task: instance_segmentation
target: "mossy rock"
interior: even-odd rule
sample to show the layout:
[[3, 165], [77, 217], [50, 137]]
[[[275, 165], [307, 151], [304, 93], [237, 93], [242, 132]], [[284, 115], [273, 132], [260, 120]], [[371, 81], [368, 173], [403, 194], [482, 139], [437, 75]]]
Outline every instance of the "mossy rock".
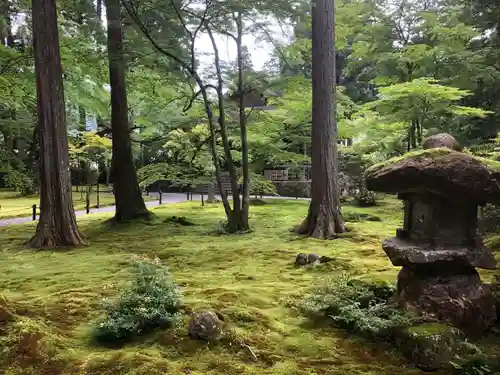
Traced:
[[459, 329], [440, 323], [425, 323], [420, 325], [409, 327], [404, 329], [399, 332], [396, 338], [396, 342], [399, 349], [413, 364], [424, 371], [434, 371], [447, 366], [454, 358], [457, 353], [460, 349], [465, 336]]
[[401, 157], [391, 159], [385, 162], [374, 165], [365, 171], [366, 186], [370, 190], [391, 193], [396, 193], [415, 190], [416, 189], [432, 191], [451, 197], [462, 199], [466, 197], [480, 203], [500, 203], [500, 162], [478, 157], [444, 148], [434, 148], [407, 153]]

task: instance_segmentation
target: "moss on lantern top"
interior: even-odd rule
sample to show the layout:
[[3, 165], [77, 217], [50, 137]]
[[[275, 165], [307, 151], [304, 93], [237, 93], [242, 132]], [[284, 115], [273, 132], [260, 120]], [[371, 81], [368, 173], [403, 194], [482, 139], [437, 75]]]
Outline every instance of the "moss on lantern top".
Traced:
[[500, 162], [474, 156], [446, 148], [433, 148], [410, 152], [400, 157], [393, 158], [387, 161], [373, 165], [365, 171], [365, 178], [368, 189], [378, 191], [393, 193], [417, 190], [426, 190], [441, 193], [446, 196], [456, 195], [460, 197], [467, 197], [478, 202], [500, 202]]

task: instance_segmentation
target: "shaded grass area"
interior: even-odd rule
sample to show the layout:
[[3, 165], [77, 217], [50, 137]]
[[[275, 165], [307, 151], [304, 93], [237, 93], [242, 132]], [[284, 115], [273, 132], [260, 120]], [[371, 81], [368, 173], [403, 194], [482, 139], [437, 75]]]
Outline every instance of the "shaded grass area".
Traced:
[[[24, 197], [17, 192], [2, 190], [0, 190], [0, 219], [16, 217], [26, 217], [32, 215], [32, 207], [35, 203], [37, 206], [37, 214], [39, 214], [40, 197], [36, 195]], [[86, 207], [86, 193], [81, 191], [81, 190], [77, 192], [73, 187], [73, 193], [72, 193], [74, 208], [76, 210], [84, 210]], [[107, 187], [106, 190], [99, 193], [99, 205], [102, 207], [114, 205], [114, 196]], [[97, 201], [97, 194], [94, 189], [89, 195], [90, 207], [92, 208], [96, 207]], [[145, 200], [151, 200], [154, 198], [148, 197], [144, 197]]]
[[[159, 218], [152, 223], [110, 228], [102, 223], [110, 216], [97, 214], [79, 220], [81, 229], [88, 237], [89, 246], [71, 251], [38, 252], [23, 248], [23, 242], [35, 231], [32, 224], [0, 228], [2, 259], [0, 263], [0, 280], [6, 302], [0, 304], [0, 373], [7, 375], [56, 375], [60, 374], [113, 375], [205, 374], [238, 375], [386, 374], [419, 374], [386, 343], [369, 343], [327, 326], [314, 326], [295, 307], [323, 277], [334, 276], [349, 271], [364, 279], [382, 279], [394, 282], [398, 269], [392, 266], [379, 245], [382, 239], [393, 234], [397, 226], [401, 225], [401, 202], [389, 199], [374, 208], [344, 207], [344, 212], [357, 219], [348, 225], [351, 230], [347, 237], [331, 241], [320, 241], [296, 236], [288, 230], [301, 221], [307, 212], [308, 202], [275, 200], [264, 206], [252, 207], [251, 216], [254, 232], [243, 235], [216, 235], [215, 229], [224, 217], [223, 210], [217, 205], [203, 206], [190, 202], [159, 207], [152, 209]], [[130, 278], [131, 259], [137, 254], [160, 258], [170, 269], [185, 295], [183, 320], [176, 329], [163, 330], [115, 350], [96, 347], [89, 341], [91, 324], [102, 312], [100, 304], [103, 297], [115, 298]], [[219, 344], [205, 344], [187, 338], [186, 323], [191, 311], [205, 308], [218, 310], [228, 319], [233, 333]], [[335, 257], [337, 261], [314, 267], [294, 268], [295, 255], [301, 252]], [[165, 219], [174, 216], [186, 217], [196, 225], [182, 226]], [[258, 357], [257, 361], [237, 343], [249, 345]], [[383, 221], [362, 221], [362, 214], [379, 217]], [[17, 316], [14, 322], [6, 322], [11, 315]]]

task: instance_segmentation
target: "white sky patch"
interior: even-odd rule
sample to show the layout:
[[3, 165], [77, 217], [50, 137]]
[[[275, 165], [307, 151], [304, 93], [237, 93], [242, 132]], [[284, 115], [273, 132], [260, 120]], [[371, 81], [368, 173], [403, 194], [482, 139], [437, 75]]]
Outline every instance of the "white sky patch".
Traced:
[[[275, 49], [272, 43], [268, 39], [266, 35], [261, 41], [255, 35], [247, 34], [243, 34], [243, 44], [247, 47], [251, 57], [255, 69], [260, 71], [271, 58]], [[200, 69], [202, 70], [207, 67], [212, 67], [214, 64], [213, 49], [211, 41], [207, 33], [200, 33], [196, 40], [195, 47], [200, 63]], [[216, 34], [215, 39], [221, 60], [225, 62], [231, 62], [236, 60], [237, 56], [237, 49], [235, 41], [231, 38], [224, 35]], [[291, 27], [287, 25], [283, 31], [276, 21], [270, 21], [267, 28], [271, 37], [278, 44], [289, 43], [291, 38], [292, 32]]]
[[[256, 35], [247, 34], [243, 35], [243, 43], [248, 49], [255, 69], [260, 71], [271, 58], [275, 49], [272, 43], [262, 34], [264, 40], [259, 40]], [[211, 69], [214, 65], [214, 58], [212, 45], [209, 37], [206, 32], [199, 32], [195, 44], [195, 50], [200, 64], [199, 71], [202, 75], [207, 68]], [[227, 63], [235, 61], [237, 57], [237, 50], [235, 42], [232, 38], [219, 34], [215, 34], [215, 38], [221, 61]], [[290, 43], [293, 33], [291, 25], [280, 26], [277, 21], [268, 19], [267, 29], [273, 41], [278, 42], [277, 44]], [[25, 23], [26, 18], [24, 14], [19, 14], [13, 21], [13, 32], [16, 32], [21, 25]], [[105, 27], [106, 25], [106, 10], [103, 5], [102, 14], [102, 20]]]

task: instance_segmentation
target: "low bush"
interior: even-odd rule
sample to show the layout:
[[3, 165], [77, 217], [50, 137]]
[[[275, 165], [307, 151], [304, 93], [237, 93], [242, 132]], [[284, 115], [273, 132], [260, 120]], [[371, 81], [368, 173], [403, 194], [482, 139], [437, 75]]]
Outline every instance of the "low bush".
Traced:
[[35, 189], [35, 185], [33, 180], [24, 169], [20, 170], [8, 167], [7, 173], [4, 177], [4, 180], [6, 187], [19, 191], [22, 195], [26, 196], [34, 193]]
[[273, 182], [278, 194], [285, 197], [310, 198], [311, 182], [309, 181], [296, 181], [290, 180], [292, 181], [275, 181]]
[[320, 315], [326, 317], [335, 326], [366, 337], [375, 338], [391, 336], [397, 328], [401, 328], [412, 324], [412, 319], [401, 311], [391, 306], [389, 300], [396, 290], [392, 285], [376, 283], [372, 284], [349, 277], [345, 275], [328, 281], [322, 286], [316, 289], [308, 299], [303, 303], [302, 308], [305, 312], [313, 317]]
[[476, 349], [476, 353], [466, 356], [459, 356], [451, 363], [453, 370], [453, 375], [479, 375], [496, 374], [500, 369], [500, 359], [496, 357], [488, 357], [478, 349]]
[[369, 207], [377, 205], [377, 203], [376, 196], [374, 192], [370, 191], [363, 187], [364, 188], [360, 188], [358, 192], [354, 195], [354, 204], [360, 207]]
[[[266, 195], [279, 196], [278, 192], [275, 186], [272, 181], [267, 179], [263, 176], [255, 173], [250, 173], [249, 186], [249, 190], [250, 194], [256, 197]], [[241, 185], [243, 181], [241, 177], [239, 182]]]
[[106, 316], [94, 326], [93, 337], [97, 342], [110, 344], [123, 342], [158, 328], [163, 328], [172, 326], [179, 312], [182, 297], [180, 289], [174, 282], [167, 268], [160, 263], [158, 259], [152, 261], [148, 259], [138, 259], [133, 262], [135, 278], [131, 286], [124, 291], [118, 300], [110, 303], [105, 301]]

